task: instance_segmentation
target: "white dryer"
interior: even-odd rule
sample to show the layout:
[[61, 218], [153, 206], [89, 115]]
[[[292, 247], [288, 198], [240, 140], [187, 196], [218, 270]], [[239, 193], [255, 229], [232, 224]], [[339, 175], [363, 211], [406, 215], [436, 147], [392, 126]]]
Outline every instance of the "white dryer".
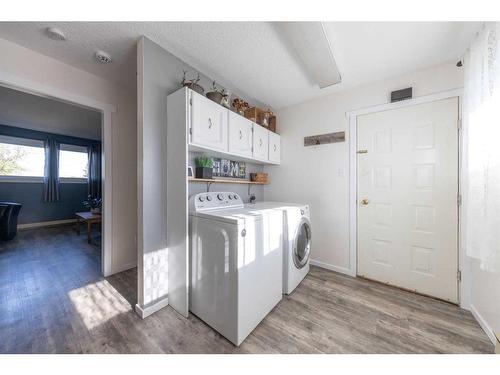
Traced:
[[236, 193], [215, 192], [197, 194], [190, 198], [190, 252], [191, 256], [190, 311], [208, 324], [236, 345], [241, 343], [282, 298], [282, 260], [281, 231], [271, 231], [269, 223], [275, 223], [282, 227], [282, 215], [275, 210], [250, 208], [245, 207], [240, 197]]
[[309, 264], [312, 236], [309, 206], [304, 204], [287, 203], [279, 202], [260, 202], [253, 204], [247, 204], [246, 207], [253, 207], [258, 210], [267, 209], [273, 209], [281, 211], [283, 215], [283, 227], [282, 231], [283, 235], [283, 294], [289, 294], [296, 288], [309, 272], [310, 265]]

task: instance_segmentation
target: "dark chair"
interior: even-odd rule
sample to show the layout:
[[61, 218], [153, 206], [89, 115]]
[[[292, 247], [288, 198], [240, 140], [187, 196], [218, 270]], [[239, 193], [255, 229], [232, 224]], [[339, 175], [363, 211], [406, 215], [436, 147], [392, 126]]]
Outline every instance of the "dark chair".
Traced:
[[13, 239], [17, 233], [17, 221], [18, 215], [22, 206], [21, 204], [8, 202], [0, 202], [0, 240], [4, 240], [4, 241]]

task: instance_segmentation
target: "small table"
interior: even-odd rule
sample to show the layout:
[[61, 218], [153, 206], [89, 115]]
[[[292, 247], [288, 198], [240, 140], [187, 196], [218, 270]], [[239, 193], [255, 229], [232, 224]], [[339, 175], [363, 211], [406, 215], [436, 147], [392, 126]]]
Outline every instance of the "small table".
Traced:
[[92, 224], [99, 223], [103, 222], [102, 221], [102, 215], [98, 213], [86, 212], [77, 212], [75, 214], [77, 222], [76, 224], [77, 226], [77, 234], [80, 235], [80, 222], [82, 221], [87, 223], [87, 240], [90, 245], [92, 241], [91, 239], [93, 237], [91, 236]]

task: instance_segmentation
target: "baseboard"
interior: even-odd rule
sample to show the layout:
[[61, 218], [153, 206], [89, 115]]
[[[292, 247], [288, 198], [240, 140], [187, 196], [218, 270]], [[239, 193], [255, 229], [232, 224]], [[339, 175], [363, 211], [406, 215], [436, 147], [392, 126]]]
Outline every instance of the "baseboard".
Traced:
[[18, 224], [17, 228], [18, 230], [31, 229], [43, 227], [57, 226], [71, 224], [76, 222], [76, 219], [66, 219], [62, 220], [58, 220], [41, 222], [31, 223], [22, 224]]
[[334, 265], [333, 265], [323, 262], [311, 259], [310, 258], [310, 263], [311, 265], [326, 269], [340, 273], [344, 274], [349, 276], [356, 277], [356, 275], [355, 271], [351, 270], [351, 269]]
[[142, 307], [138, 304], [135, 305], [135, 310], [138, 315], [143, 319], [144, 319], [154, 313], [167, 306], [168, 304], [168, 297], [165, 298], [146, 307]]
[[479, 324], [488, 337], [494, 345], [498, 345], [498, 342], [493, 330], [486, 321], [472, 304], [470, 306], [470, 310], [472, 314]]
[[137, 262], [135, 261], [127, 264], [116, 267], [113, 267], [111, 271], [111, 275], [121, 272], [137, 267]]

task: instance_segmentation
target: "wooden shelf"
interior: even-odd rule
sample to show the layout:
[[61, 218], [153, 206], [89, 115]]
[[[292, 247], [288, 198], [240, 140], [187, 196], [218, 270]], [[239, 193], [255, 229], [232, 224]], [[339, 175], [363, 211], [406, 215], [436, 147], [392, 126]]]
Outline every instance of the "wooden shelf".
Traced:
[[201, 179], [190, 177], [187, 179], [191, 182], [215, 183], [231, 183], [236, 184], [257, 185], [267, 185], [268, 183], [259, 182], [255, 182], [247, 180], [239, 179], [222, 178], [206, 179]]

